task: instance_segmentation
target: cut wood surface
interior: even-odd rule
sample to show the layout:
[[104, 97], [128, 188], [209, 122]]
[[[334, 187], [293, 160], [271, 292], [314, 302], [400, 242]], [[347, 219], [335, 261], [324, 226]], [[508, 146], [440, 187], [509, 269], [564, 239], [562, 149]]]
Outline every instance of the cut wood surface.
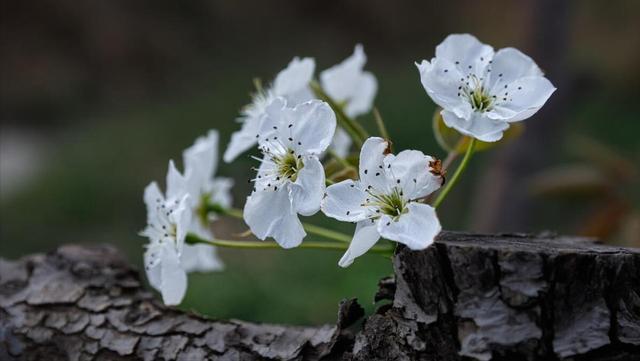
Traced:
[[138, 272], [114, 249], [108, 246], [67, 245], [47, 254], [31, 255], [15, 261], [0, 259], [0, 360], [388, 360], [640, 360], [640, 250], [598, 245], [586, 239], [540, 235], [484, 235], [442, 232], [435, 245], [417, 253], [401, 247], [394, 258], [395, 277], [381, 280], [375, 299], [379, 302], [376, 312], [363, 318], [363, 310], [353, 299], [340, 302], [336, 324], [310, 327], [262, 324], [234, 320], [220, 321], [163, 306], [145, 286]]

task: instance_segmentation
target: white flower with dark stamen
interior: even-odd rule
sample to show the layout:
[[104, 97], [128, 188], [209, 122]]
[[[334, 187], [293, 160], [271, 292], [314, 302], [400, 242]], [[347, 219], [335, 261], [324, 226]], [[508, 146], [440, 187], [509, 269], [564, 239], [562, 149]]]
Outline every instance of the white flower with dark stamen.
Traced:
[[361, 150], [359, 170], [360, 181], [346, 180], [328, 187], [322, 203], [322, 211], [329, 217], [342, 221], [356, 223], [355, 234], [348, 249], [339, 262], [340, 267], [347, 267], [358, 257], [367, 252], [381, 237], [405, 244], [411, 249], [416, 250], [424, 249], [432, 244], [441, 227], [434, 208], [419, 201], [436, 190], [442, 185], [443, 179], [435, 159], [416, 150], [405, 150], [396, 155], [388, 153], [389, 143], [381, 138], [373, 137], [366, 140]]
[[258, 172], [257, 176], [254, 180], [255, 188], [247, 200], [244, 210], [244, 220], [259, 240], [271, 237], [284, 248], [290, 248], [298, 246], [306, 235], [298, 215], [309, 216], [318, 212], [325, 189], [325, 176], [323, 167], [317, 157], [327, 149], [334, 135], [336, 124], [335, 115], [327, 103], [317, 100], [312, 100], [289, 108], [285, 99], [277, 98], [268, 108], [259, 135], [259, 147], [263, 154]]
[[174, 196], [184, 185], [185, 180], [179, 173], [171, 161], [167, 178], [167, 198], [162, 194], [157, 184], [153, 182], [146, 187], [144, 194], [144, 199], [147, 209], [147, 227], [140, 233], [150, 240], [144, 255], [144, 263], [147, 276], [151, 285], [161, 292], [165, 305], [176, 305], [180, 303], [185, 294], [187, 286], [187, 279], [186, 272], [181, 262], [181, 257], [187, 232], [191, 224], [192, 214], [188, 195], [180, 191], [181, 196]]
[[[358, 43], [355, 47], [353, 55], [343, 61], [343, 62], [323, 71], [320, 75], [320, 81], [323, 89], [329, 96], [340, 104], [344, 106], [345, 114], [352, 118], [370, 112], [373, 106], [373, 102], [377, 91], [377, 80], [373, 74], [363, 70], [367, 60], [362, 45]], [[345, 157], [348, 153], [351, 144], [351, 140], [349, 136], [342, 128], [338, 128], [331, 148], [340, 156]]]
[[[186, 178], [183, 190], [175, 190], [189, 195], [190, 204], [194, 214], [188, 231], [203, 239], [213, 240], [214, 236], [210, 228], [210, 223], [216, 217], [207, 211], [207, 205], [213, 204], [226, 208], [232, 207], [232, 197], [230, 192], [234, 180], [215, 176], [218, 160], [218, 147], [219, 135], [216, 130], [211, 130], [207, 135], [199, 138], [195, 141], [194, 145], [184, 151], [183, 156]], [[223, 269], [224, 265], [217, 255], [215, 247], [205, 244], [187, 245], [183, 249], [181, 260], [183, 267], [187, 272], [200, 271], [214, 271]]]
[[252, 104], [248, 105], [243, 111], [239, 120], [242, 124], [242, 128], [238, 131], [232, 134], [231, 141], [224, 153], [224, 162], [232, 162], [237, 156], [253, 147], [257, 142], [257, 136], [262, 124], [266, 109], [273, 100], [277, 97], [282, 97], [286, 99], [290, 105], [295, 105], [315, 98], [309, 85], [313, 77], [315, 69], [315, 62], [313, 58], [301, 58], [295, 57], [288, 65], [288, 66], [277, 75], [272, 86], [268, 89], [260, 91], [253, 97]]
[[504, 132], [512, 123], [529, 118], [541, 108], [556, 89], [531, 58], [514, 48], [503, 48], [494, 53], [493, 47], [481, 43], [470, 34], [454, 34], [447, 37], [436, 49], [436, 56], [430, 61], [423, 60], [421, 64], [416, 63], [419, 70], [422, 84], [429, 96], [443, 109], [441, 113], [445, 124], [466, 135], [488, 142], [500, 140]]

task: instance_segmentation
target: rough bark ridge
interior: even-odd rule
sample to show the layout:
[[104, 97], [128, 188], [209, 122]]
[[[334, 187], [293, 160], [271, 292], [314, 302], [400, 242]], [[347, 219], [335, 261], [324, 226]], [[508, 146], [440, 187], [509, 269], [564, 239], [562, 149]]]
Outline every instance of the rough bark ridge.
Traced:
[[394, 260], [396, 278], [382, 280], [375, 300], [382, 301], [376, 313], [368, 317], [363, 324], [349, 328], [364, 313], [355, 301], [342, 301], [337, 324], [317, 327], [300, 327], [254, 324], [241, 321], [218, 321], [164, 307], [142, 285], [138, 274], [110, 247], [65, 246], [48, 255], [33, 255], [17, 261], [0, 260], [0, 360], [369, 360], [640, 360], [640, 252], [636, 250], [599, 246], [582, 239], [539, 237], [524, 235], [478, 235], [443, 232], [434, 246], [422, 252], [400, 249]]

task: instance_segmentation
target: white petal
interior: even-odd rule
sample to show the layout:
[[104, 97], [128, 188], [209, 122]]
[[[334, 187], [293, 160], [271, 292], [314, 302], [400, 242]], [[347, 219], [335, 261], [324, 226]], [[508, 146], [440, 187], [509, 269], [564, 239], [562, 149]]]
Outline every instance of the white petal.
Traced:
[[462, 69], [466, 69], [470, 65], [474, 66], [478, 61], [487, 62], [493, 57], [493, 48], [480, 42], [477, 38], [469, 34], [451, 34], [440, 44], [436, 48], [436, 58], [446, 59], [453, 63], [457, 61]]
[[369, 137], [364, 143], [361, 150], [360, 157], [359, 173], [360, 179], [364, 188], [371, 186], [379, 192], [386, 192], [389, 188], [389, 182], [386, 177], [383, 161], [389, 146], [388, 142], [382, 138], [376, 137]]
[[452, 112], [445, 110], [442, 111], [443, 120], [446, 125], [455, 129], [461, 133], [485, 142], [494, 142], [501, 139], [504, 131], [509, 128], [509, 124], [507, 122], [488, 118], [483, 113], [473, 112], [470, 119], [466, 120], [458, 117]]
[[416, 64], [420, 73], [421, 82], [425, 90], [435, 103], [441, 107], [455, 112], [461, 117], [467, 118], [472, 111], [471, 106], [458, 95], [460, 91], [458, 89], [462, 80], [466, 75], [460, 72], [454, 64], [446, 59], [441, 59], [437, 58], [430, 63], [424, 60], [420, 64]]
[[181, 199], [177, 200], [178, 205], [173, 211], [170, 216], [172, 222], [176, 227], [176, 249], [179, 254], [182, 250], [186, 236], [190, 229], [193, 215], [189, 200], [190, 196], [186, 193]]
[[381, 236], [387, 239], [403, 243], [413, 250], [418, 250], [423, 249], [432, 244], [435, 238], [440, 231], [441, 227], [434, 208], [429, 205], [413, 202], [407, 206], [407, 212], [399, 216], [397, 220], [392, 219], [389, 215], [385, 215], [378, 221], [378, 230]]
[[501, 87], [523, 77], [537, 76], [536, 77], [542, 76], [542, 72], [533, 60], [528, 56], [514, 48], [505, 48], [497, 51], [492, 60], [491, 71], [489, 78], [489, 89], [495, 89], [494, 87]]
[[[331, 143], [336, 130], [336, 118], [334, 113], [330, 106], [326, 103], [318, 100], [313, 100], [298, 105], [290, 112], [293, 119], [292, 127], [289, 134], [286, 134], [290, 147], [295, 150], [297, 154], [313, 154], [318, 155], [325, 151]], [[283, 124], [283, 131], [289, 126]]]
[[[296, 56], [288, 65], [288, 66], [277, 75], [274, 81], [273, 88], [274, 93], [279, 96], [291, 97], [300, 93], [309, 87], [315, 68], [315, 62], [313, 58], [306, 58], [300, 59]], [[297, 99], [289, 99], [295, 104], [300, 100]]]
[[304, 166], [299, 172], [296, 181], [292, 186], [292, 194], [294, 207], [297, 213], [307, 216], [313, 215], [319, 211], [321, 201], [324, 195], [325, 187], [325, 179], [324, 168], [316, 156], [311, 156], [304, 159]]
[[257, 191], [247, 198], [247, 202], [244, 209], [244, 219], [247, 224], [255, 236], [262, 240], [268, 237], [272, 237], [284, 248], [290, 248], [298, 246], [306, 235], [295, 211], [293, 210], [287, 187], [283, 187], [277, 191]]
[[508, 95], [503, 95], [509, 100], [501, 102], [497, 103], [493, 111], [487, 115], [510, 122], [521, 121], [535, 114], [546, 102], [556, 89], [549, 80], [543, 77], [524, 77], [516, 80], [508, 85]]
[[263, 116], [257, 116], [253, 117], [249, 117], [245, 118], [240, 130], [235, 132], [231, 136], [231, 140], [225, 151], [223, 158], [225, 162], [229, 163], [235, 159], [239, 155], [253, 147], [257, 144], [257, 136], [262, 122]]
[[203, 272], [218, 271], [223, 269], [224, 265], [217, 255], [217, 251], [215, 247], [204, 244], [198, 244], [194, 245], [185, 245], [181, 257], [181, 262], [183, 269], [187, 272]]
[[430, 172], [429, 164], [434, 158], [424, 155], [422, 152], [414, 150], [406, 150], [401, 152], [394, 157], [389, 157], [385, 158], [385, 167], [388, 167], [388, 173], [393, 177], [404, 192], [404, 195], [410, 199], [416, 199], [424, 197], [439, 189], [442, 183], [442, 179]]
[[340, 127], [337, 127], [333, 140], [329, 148], [338, 156], [344, 158], [348, 156], [352, 143], [351, 137], [345, 130]]
[[164, 196], [160, 190], [156, 182], [152, 182], [145, 188], [143, 197], [147, 210], [147, 219], [154, 219], [157, 212], [157, 207], [165, 201]]
[[150, 284], [153, 287], [157, 290], [161, 290], [161, 261], [163, 253], [163, 245], [157, 242], [151, 242], [147, 247], [144, 254], [143, 259], [146, 274]]
[[212, 181], [208, 190], [211, 194], [211, 202], [215, 203], [227, 208], [232, 206], [233, 200], [232, 202], [233, 196], [232, 198], [231, 190], [234, 184], [234, 180], [230, 178], [221, 177], [217, 177]]
[[170, 159], [169, 167], [166, 179], [167, 187], [166, 191], [167, 199], [181, 197], [188, 192], [187, 178], [177, 170], [173, 161]]
[[361, 44], [355, 45], [354, 54], [339, 64], [335, 65], [328, 69], [323, 71], [320, 75], [320, 79], [323, 90], [332, 98], [338, 102], [345, 102], [349, 100], [355, 95], [361, 75], [363, 66], [365, 65], [367, 59]]
[[161, 285], [160, 290], [163, 298], [163, 302], [167, 305], [178, 305], [184, 297], [187, 287], [187, 280], [186, 273], [180, 264], [179, 255], [169, 246], [165, 246], [163, 249], [163, 254], [160, 265]]
[[354, 259], [364, 254], [375, 245], [375, 243], [379, 240], [380, 236], [378, 232], [376, 223], [369, 220], [365, 220], [357, 223], [354, 236], [347, 250], [338, 263], [342, 267], [347, 267], [353, 263]]
[[377, 80], [373, 74], [369, 72], [363, 72], [357, 82], [355, 92], [350, 99], [345, 109], [345, 113], [350, 117], [356, 117], [360, 115], [368, 113], [372, 109], [374, 100], [377, 92], [378, 86]]
[[360, 182], [354, 181], [349, 179], [329, 186], [326, 190], [326, 196], [322, 201], [322, 210], [325, 215], [340, 221], [351, 222], [357, 222], [366, 219], [369, 213], [368, 207], [363, 206], [367, 199], [368, 195], [361, 187]]
[[197, 138], [193, 145], [183, 152], [183, 159], [185, 166], [185, 173], [191, 173], [189, 189], [195, 191], [202, 191], [205, 185], [213, 176], [217, 167], [219, 134], [216, 130], [210, 130], [207, 135]]

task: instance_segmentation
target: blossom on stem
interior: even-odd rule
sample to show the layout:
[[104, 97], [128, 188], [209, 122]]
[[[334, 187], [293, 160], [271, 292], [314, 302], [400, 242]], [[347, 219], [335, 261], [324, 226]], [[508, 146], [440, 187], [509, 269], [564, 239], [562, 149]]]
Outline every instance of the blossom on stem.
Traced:
[[284, 97], [290, 104], [295, 105], [313, 99], [314, 97], [309, 84], [313, 77], [315, 69], [315, 60], [312, 58], [301, 58], [295, 57], [284, 70], [277, 74], [272, 86], [268, 89], [264, 90], [260, 90], [254, 95], [252, 103], [246, 106], [238, 120], [242, 125], [241, 129], [232, 134], [230, 143], [225, 151], [223, 158], [225, 162], [231, 162], [239, 155], [253, 147], [257, 142], [257, 135], [260, 130], [264, 118], [266, 109], [276, 97]]
[[[183, 159], [185, 166], [185, 180], [183, 189], [171, 190], [177, 193], [184, 193], [189, 195], [189, 203], [192, 209], [194, 216], [189, 227], [189, 232], [205, 240], [213, 240], [214, 236], [210, 228], [210, 222], [215, 220], [215, 216], [208, 212], [208, 206], [213, 204], [226, 208], [232, 207], [232, 199], [230, 191], [234, 180], [227, 178], [215, 177], [216, 170], [218, 163], [218, 151], [219, 135], [216, 130], [210, 130], [206, 136], [199, 137], [194, 144], [183, 152]], [[185, 245], [181, 259], [183, 267], [187, 272], [200, 271], [215, 271], [223, 269], [224, 265], [217, 255], [215, 246], [200, 244], [195, 245]]]
[[416, 150], [405, 150], [396, 155], [389, 154], [389, 142], [376, 136], [366, 140], [361, 150], [359, 169], [359, 180], [346, 180], [328, 187], [322, 203], [322, 211], [327, 216], [341, 221], [357, 223], [355, 233], [348, 249], [339, 262], [340, 267], [347, 267], [358, 257], [367, 252], [381, 237], [405, 244], [411, 249], [416, 250], [423, 249], [432, 244], [441, 227], [434, 208], [419, 201], [437, 190], [443, 183], [442, 173], [437, 168], [437, 160]]
[[183, 187], [186, 180], [176, 169], [171, 161], [167, 178], [167, 198], [162, 194], [156, 182], [153, 182], [146, 187], [144, 194], [144, 200], [147, 210], [147, 227], [140, 233], [151, 241], [146, 247], [144, 258], [145, 270], [151, 286], [161, 292], [164, 304], [175, 305], [180, 303], [185, 294], [187, 286], [187, 276], [181, 261], [181, 257], [184, 246], [185, 239], [191, 224], [192, 213], [188, 194], [182, 193], [178, 197], [174, 191]]
[[441, 113], [445, 124], [465, 135], [487, 142], [493, 142], [501, 139], [504, 131], [514, 122], [525, 120], [535, 114], [545, 103], [556, 89], [531, 58], [514, 48], [503, 48], [494, 53], [493, 48], [478, 41], [474, 36], [467, 34], [452, 34], [436, 47], [435, 57], [430, 61], [424, 60], [416, 65], [420, 73], [421, 82], [427, 93], [437, 105], [443, 108]]
[[244, 220], [256, 236], [262, 240], [270, 236], [285, 249], [298, 246], [306, 235], [297, 214], [309, 216], [318, 212], [325, 189], [325, 176], [323, 167], [318, 158], [328, 147], [334, 135], [336, 124], [335, 115], [329, 105], [319, 100], [312, 100], [292, 107], [288, 106], [285, 98], [276, 98], [266, 110], [266, 115], [258, 135], [259, 147], [263, 155], [258, 171], [257, 176], [254, 180], [255, 189], [247, 199], [244, 209]]
[[[373, 106], [373, 102], [377, 92], [377, 81], [375, 77], [371, 72], [363, 71], [364, 66], [367, 60], [366, 55], [361, 44], [357, 44], [352, 55], [339, 64], [333, 66], [320, 73], [320, 80], [323, 90], [335, 101], [344, 106], [344, 111], [347, 116], [354, 117], [370, 112]], [[348, 155], [349, 149], [352, 143], [351, 139], [345, 130], [338, 128], [333, 142], [331, 147], [338, 156], [345, 157]]]

